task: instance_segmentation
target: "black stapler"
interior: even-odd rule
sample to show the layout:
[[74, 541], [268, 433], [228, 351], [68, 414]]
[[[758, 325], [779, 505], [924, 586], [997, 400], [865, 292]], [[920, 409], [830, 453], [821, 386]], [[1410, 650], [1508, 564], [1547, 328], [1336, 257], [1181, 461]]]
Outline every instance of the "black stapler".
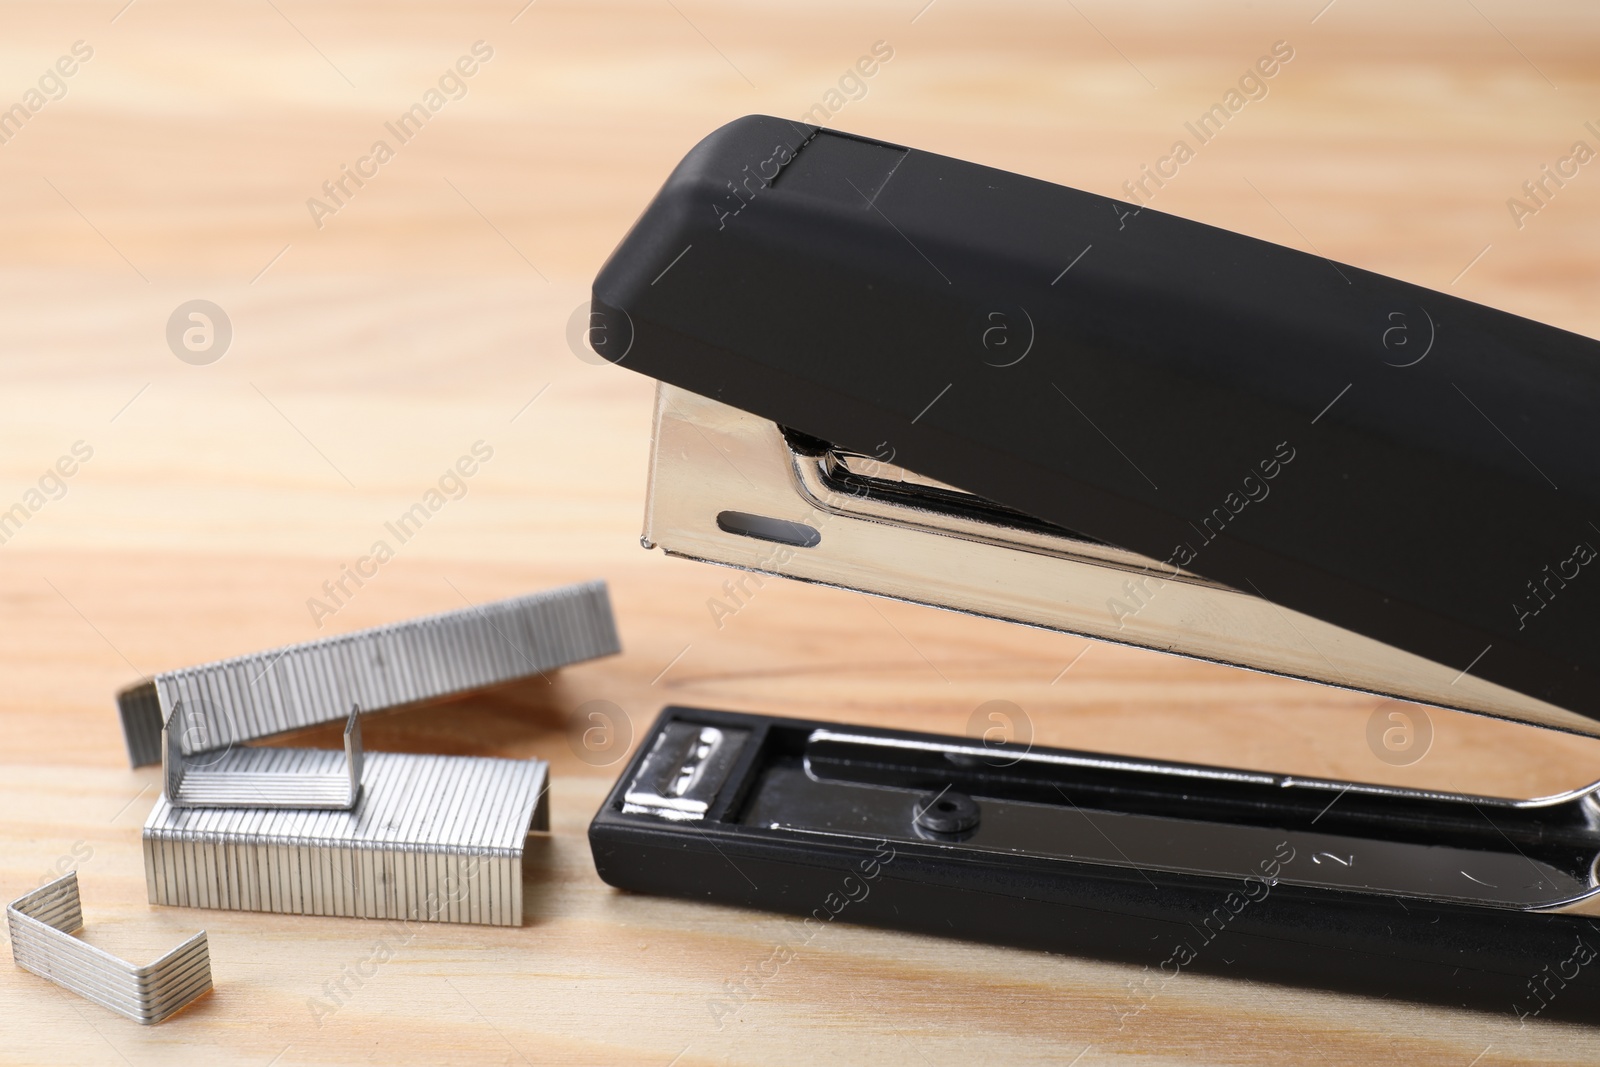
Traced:
[[[1431, 290], [1124, 202], [942, 156], [776, 118], [747, 117], [715, 131], [683, 160], [594, 280], [589, 342], [606, 359], [659, 380], [643, 542], [667, 553], [1577, 733], [1600, 733], [1600, 342]], [[598, 873], [618, 887], [1140, 962], [1146, 989], [1190, 968], [1534, 1015], [1591, 1015], [1600, 1001], [1599, 785], [1533, 801], [1415, 790], [670, 706], [644, 740], [589, 830]]]

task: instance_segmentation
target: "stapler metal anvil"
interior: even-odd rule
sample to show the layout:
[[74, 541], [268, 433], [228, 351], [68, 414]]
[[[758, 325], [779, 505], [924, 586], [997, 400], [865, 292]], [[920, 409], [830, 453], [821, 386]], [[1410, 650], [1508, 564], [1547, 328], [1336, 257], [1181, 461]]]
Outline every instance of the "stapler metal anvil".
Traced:
[[[1600, 342], [1428, 289], [1131, 204], [945, 157], [780, 119], [750, 116], [719, 129], [688, 153], [595, 279], [589, 342], [602, 357], [660, 380], [643, 542], [668, 553], [1575, 733], [1600, 737]], [[1272, 860], [1272, 903], [1248, 909], [1250, 952], [1268, 973], [1446, 1000], [1531, 1003], [1532, 973], [1597, 937], [1600, 783], [1553, 798], [1506, 800], [1062, 752], [1016, 754], [992, 766], [972, 741], [667, 709], [590, 830], [601, 875], [618, 885], [807, 912], [806, 894], [882, 845], [900, 855], [862, 919], [1061, 949], [1164, 958], [1160, 923], [1202, 926], [1211, 906]], [[928, 809], [944, 801], [975, 817], [971, 827], [930, 831]], [[765, 868], [770, 877], [718, 876], [718, 855]], [[1138, 930], [1138, 936], [1089, 936], [1084, 916]], [[705, 854], [690, 878], [664, 859]]]

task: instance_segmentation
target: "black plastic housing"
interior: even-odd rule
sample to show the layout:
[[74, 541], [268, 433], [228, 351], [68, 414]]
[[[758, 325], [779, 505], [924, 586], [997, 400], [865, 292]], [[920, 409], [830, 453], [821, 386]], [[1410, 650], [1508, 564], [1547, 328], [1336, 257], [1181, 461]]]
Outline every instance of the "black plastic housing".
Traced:
[[[814, 729], [839, 729], [837, 724], [668, 706], [646, 736], [588, 829], [596, 870], [607, 883], [625, 890], [776, 911], [802, 917], [781, 940], [789, 950], [800, 951], [818, 923], [848, 922], [1126, 962], [1146, 968], [1129, 979], [1125, 1010], [1135, 1015], [1171, 980], [1192, 971], [1528, 1016], [1591, 1020], [1600, 1004], [1600, 923], [1584, 917], [1516, 912], [1403, 897], [1334, 891], [1279, 882], [1218, 924], [1219, 903], [1244, 890], [1241, 880], [1030, 856], [963, 855], [934, 841], [886, 843], [876, 837], [801, 833], [745, 821], [753, 792], [767, 770], [796, 758]], [[685, 824], [623, 811], [624, 795], [665, 726], [673, 722], [748, 729], [752, 734], [705, 819]], [[870, 731], [879, 736], [937, 742], [953, 739], [896, 731]], [[1064, 775], [1062, 789], [1080, 797], [1082, 783]]]
[[686, 156], [594, 280], [591, 342], [609, 360], [846, 448], [875, 455], [1097, 540], [1121, 546], [1593, 718], [1600, 712], [1600, 342], [1419, 286], [1131, 204], [959, 160], [770, 117], [746, 117], [715, 131]]

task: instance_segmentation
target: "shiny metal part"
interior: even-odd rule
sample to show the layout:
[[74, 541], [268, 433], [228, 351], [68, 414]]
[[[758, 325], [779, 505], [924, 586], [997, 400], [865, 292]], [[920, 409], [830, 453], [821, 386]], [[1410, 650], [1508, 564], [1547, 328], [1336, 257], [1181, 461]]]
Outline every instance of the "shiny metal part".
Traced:
[[160, 1023], [212, 988], [207, 935], [203, 930], [147, 966], [136, 966], [72, 936], [84, 926], [76, 872], [71, 872], [13, 901], [7, 908], [8, 928], [15, 964], [140, 1024]]
[[656, 815], [678, 821], [692, 821], [704, 818], [744, 748], [749, 732], [739, 729], [725, 729], [674, 722], [659, 733], [654, 746], [644, 759], [624, 798], [623, 811]]
[[[658, 385], [650, 480], [642, 541], [669, 554], [985, 616], [1411, 701], [1600, 737], [1599, 722], [1473, 676], [1468, 664], [1444, 665], [1124, 550], [1077, 537], [945, 486], [875, 467], [869, 458], [795, 446], [779, 426], [736, 408], [663, 383]], [[726, 529], [717, 520], [726, 512], [765, 517], [813, 531], [817, 537], [774, 541]]]
[[264, 748], [233, 749], [199, 758], [185, 754], [181, 740], [191, 728], [184, 704], [179, 701], [162, 732], [164, 796], [173, 807], [238, 807], [348, 810], [356, 805], [361, 789], [363, 758], [358, 707], [352, 706], [344, 733], [344, 757], [342, 769], [323, 770], [338, 754], [319, 750]]
[[226, 750], [243, 742], [344, 719], [353, 703], [372, 713], [500, 684], [621, 651], [605, 582], [594, 581], [158, 674], [154, 679], [118, 693], [118, 704], [131, 764], [137, 767], [162, 761], [162, 728], [180, 702], [189, 710], [190, 730], [178, 740], [185, 755]]
[[[998, 749], [978, 741], [908, 738], [854, 728], [812, 730], [802, 766], [776, 766], [764, 774], [748, 805], [747, 822], [802, 833], [912, 841], [929, 837], [915, 824], [931, 801], [949, 797], [976, 830], [958, 845], [975, 853], [1042, 856], [1104, 865], [1232, 878], [1261, 877], [1257, 862], [1287, 843], [1278, 879], [1290, 884], [1532, 912], [1600, 915], [1600, 890], [1592, 874], [1600, 857], [1600, 831], [1590, 814], [1600, 783], [1548, 797], [1516, 800], [1075, 752]], [[928, 782], [953, 783], [930, 795]]]
[[[826, 509], [895, 526], [1080, 561], [1089, 560], [1140, 574], [1165, 566], [1144, 556], [1078, 535], [993, 503], [975, 495], [855, 453], [832, 449], [815, 453], [792, 450], [795, 481], [806, 498]], [[1216, 589], [1229, 588], [1173, 566], [1165, 571], [1168, 579]]]
[[262, 807], [177, 808], [163, 795], [142, 828], [148, 897], [152, 904], [298, 914], [517, 926], [522, 924], [522, 861], [528, 832], [548, 830], [548, 765], [544, 761], [374, 752], [366, 755], [363, 788], [353, 809], [312, 811]]

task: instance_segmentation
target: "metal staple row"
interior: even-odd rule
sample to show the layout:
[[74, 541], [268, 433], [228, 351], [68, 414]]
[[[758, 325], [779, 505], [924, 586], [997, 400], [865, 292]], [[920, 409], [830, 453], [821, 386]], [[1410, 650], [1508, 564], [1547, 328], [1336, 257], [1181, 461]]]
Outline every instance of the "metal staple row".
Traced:
[[15, 964], [139, 1023], [152, 1024], [164, 1020], [212, 988], [208, 942], [203, 930], [147, 966], [135, 966], [72, 935], [84, 926], [76, 872], [71, 872], [12, 902], [7, 909], [7, 922]]
[[163, 794], [174, 807], [260, 807], [349, 810], [357, 803], [363, 777], [364, 755], [361, 739], [359, 709], [352, 708], [344, 734], [344, 759], [341, 764], [335, 753], [312, 749], [242, 748], [185, 757], [179, 743], [186, 719], [182, 703], [176, 706], [163, 733]]
[[[330, 916], [515, 925], [522, 923], [522, 862], [527, 832], [548, 829], [547, 766], [545, 761], [368, 752], [361, 795], [353, 810], [300, 810], [261, 808], [179, 808], [160, 797], [143, 828], [143, 843], [149, 900], [153, 904]], [[236, 751], [233, 757], [273, 749]]]
[[344, 718], [353, 703], [369, 713], [499, 684], [621, 651], [605, 582], [592, 581], [475, 607], [448, 612], [168, 672], [119, 693], [118, 702], [131, 764], [137, 767], [161, 761], [161, 728], [180, 701], [188, 711], [189, 729], [180, 742], [185, 754], [204, 752]]

